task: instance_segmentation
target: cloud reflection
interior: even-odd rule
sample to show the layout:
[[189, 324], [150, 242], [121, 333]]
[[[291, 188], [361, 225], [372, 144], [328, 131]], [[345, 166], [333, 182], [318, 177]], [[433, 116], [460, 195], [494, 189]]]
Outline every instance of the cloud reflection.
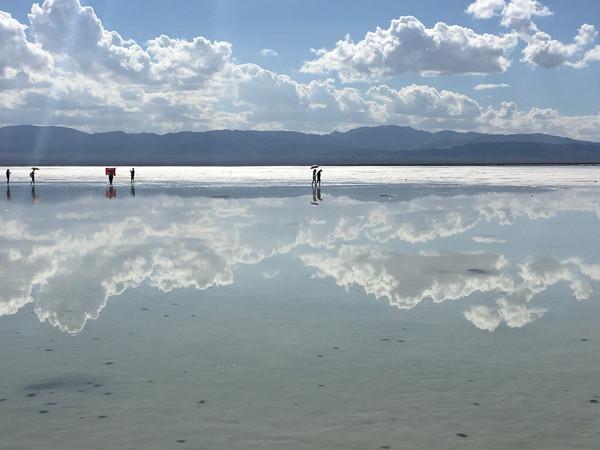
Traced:
[[[297, 258], [319, 277], [333, 279], [338, 286], [346, 289], [353, 285], [361, 287], [365, 293], [406, 310], [428, 299], [436, 303], [464, 299], [478, 292], [497, 296], [492, 305], [475, 305], [467, 309], [463, 315], [478, 328], [492, 331], [503, 323], [510, 327], [520, 327], [542, 316], [545, 309], [531, 306], [532, 299], [559, 282], [567, 282], [576, 300], [590, 298], [594, 281], [600, 281], [600, 265], [587, 264], [581, 257], [532, 257], [523, 262], [510, 260], [510, 226], [521, 220], [551, 220], [560, 213], [590, 213], [600, 217], [600, 201], [594, 190], [564, 190], [539, 193], [497, 193], [446, 197], [430, 196], [399, 202], [362, 201], [330, 194], [323, 208], [314, 208], [301, 197], [233, 199], [163, 196], [108, 202], [91, 197], [57, 204], [36, 204], [36, 215], [17, 220], [3, 216], [0, 222], [0, 316], [14, 314], [32, 302], [38, 318], [71, 335], [82, 331], [88, 320], [97, 319], [109, 300], [130, 289], [145, 285], [167, 292], [183, 288], [200, 290], [233, 284], [237, 266], [257, 264], [277, 254]], [[453, 239], [453, 250], [437, 251], [430, 246]], [[489, 235], [485, 227], [502, 225], [506, 236]], [[260, 279], [272, 279], [280, 273], [280, 269], [259, 272]], [[501, 249], [503, 253], [489, 253], [489, 248]], [[19, 207], [12, 202], [13, 213]]]

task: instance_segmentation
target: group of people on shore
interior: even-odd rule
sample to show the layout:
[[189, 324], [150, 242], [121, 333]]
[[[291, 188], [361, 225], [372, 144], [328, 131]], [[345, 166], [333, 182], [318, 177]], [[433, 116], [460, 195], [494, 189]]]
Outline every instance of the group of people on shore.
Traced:
[[[30, 173], [31, 184], [34, 185], [35, 183], [35, 171], [38, 169], [33, 167]], [[12, 171], [9, 169], [7, 169], [5, 174], [6, 176], [6, 184], [9, 184], [10, 182], [10, 178], [12, 174]]]
[[[35, 186], [35, 173], [37, 169], [33, 167], [29, 175], [30, 176], [31, 184]], [[6, 177], [6, 185], [10, 184], [10, 178], [13, 172], [9, 169], [6, 169], [5, 175]], [[108, 174], [109, 184], [112, 185], [113, 183], [113, 179], [116, 173], [115, 171], [109, 171]], [[133, 183], [135, 179], [135, 168], [130, 168], [130, 182]]]

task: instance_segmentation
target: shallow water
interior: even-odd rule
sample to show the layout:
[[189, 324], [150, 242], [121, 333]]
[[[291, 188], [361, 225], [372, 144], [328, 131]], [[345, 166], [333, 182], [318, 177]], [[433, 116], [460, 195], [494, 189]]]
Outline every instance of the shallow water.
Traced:
[[[145, 183], [141, 176], [134, 190], [121, 184], [111, 190], [90, 180], [65, 185], [46, 181], [34, 189], [17, 182], [0, 205], [0, 437], [0, 449], [93, 449], [269, 449], [596, 448], [600, 433], [600, 362], [598, 229], [600, 214], [600, 189], [584, 184], [550, 189], [548, 182], [496, 183], [503, 186], [475, 187], [476, 182], [379, 184], [334, 183], [313, 194], [311, 187], [266, 187], [258, 181], [223, 184], [174, 179], [160, 184]], [[569, 180], [589, 178], [589, 170], [569, 172]]]

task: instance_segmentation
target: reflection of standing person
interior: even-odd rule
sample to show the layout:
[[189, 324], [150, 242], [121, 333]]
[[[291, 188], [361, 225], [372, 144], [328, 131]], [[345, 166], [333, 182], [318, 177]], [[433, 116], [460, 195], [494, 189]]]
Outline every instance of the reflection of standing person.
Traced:
[[132, 183], [134, 182], [135, 174], [135, 169], [133, 168], [131, 168], [130, 173], [130, 182]]
[[35, 184], [35, 170], [32, 170], [30, 173], [31, 183], [32, 185]]
[[7, 186], [6, 191], [6, 197], [7, 201], [10, 201], [11, 197], [11, 193], [10, 188], [11, 187]]
[[319, 169], [316, 175], [316, 183], [319, 187], [321, 184], [321, 177], [322, 169]]
[[37, 202], [37, 197], [36, 193], [35, 182], [32, 186], [31, 190], [32, 200], [33, 202]]
[[130, 193], [131, 197], [135, 197], [135, 188], [133, 184], [132, 184], [130, 188]]
[[10, 181], [10, 177], [11, 173], [10, 169], [7, 169], [6, 172], [6, 182], [8, 185]]

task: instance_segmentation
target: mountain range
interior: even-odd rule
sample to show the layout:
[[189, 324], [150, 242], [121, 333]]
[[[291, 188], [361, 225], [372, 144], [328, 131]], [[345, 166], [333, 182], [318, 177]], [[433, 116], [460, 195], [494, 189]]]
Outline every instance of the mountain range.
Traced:
[[600, 144], [543, 134], [490, 134], [467, 132], [444, 131], [433, 133], [408, 127], [392, 126], [365, 127], [322, 135], [285, 131], [256, 131], [222, 130], [199, 132], [182, 132], [165, 134], [112, 132], [88, 133], [69, 128], [24, 125], [0, 127], [0, 166], [21, 165], [299, 165], [322, 164], [335, 165], [384, 164], [408, 165], [413, 164], [584, 164], [600, 163]]

